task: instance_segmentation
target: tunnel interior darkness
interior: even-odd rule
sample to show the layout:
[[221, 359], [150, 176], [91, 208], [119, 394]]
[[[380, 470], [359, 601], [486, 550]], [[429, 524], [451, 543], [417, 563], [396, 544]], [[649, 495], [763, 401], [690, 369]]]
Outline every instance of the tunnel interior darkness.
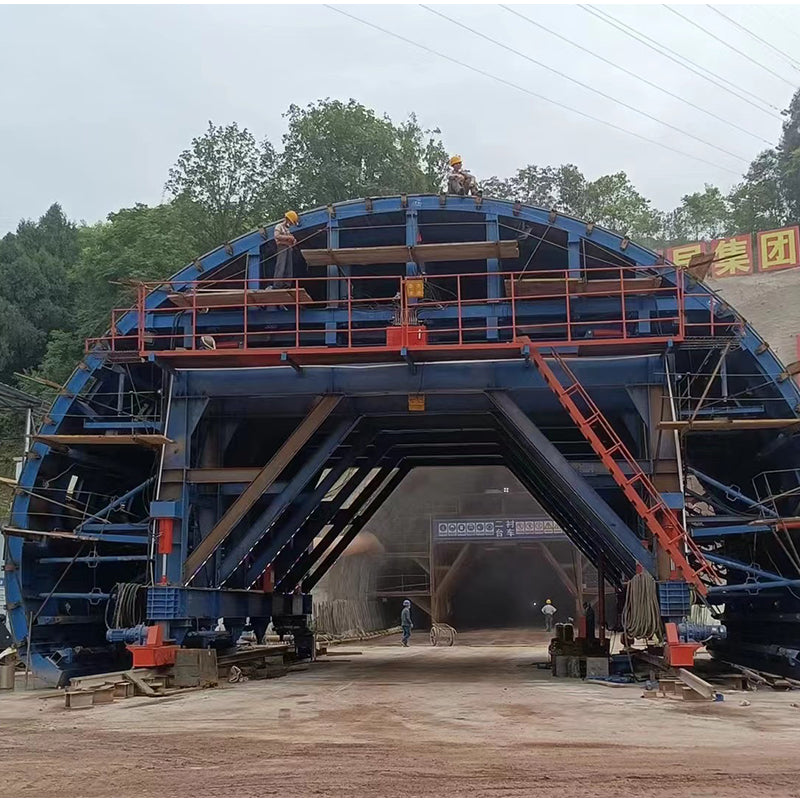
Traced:
[[549, 597], [557, 610], [556, 621], [566, 622], [568, 617], [575, 617], [575, 601], [551, 567], [536, 549], [515, 545], [503, 546], [477, 547], [475, 556], [461, 577], [452, 598], [452, 623], [457, 629], [492, 628], [545, 627], [541, 607]]

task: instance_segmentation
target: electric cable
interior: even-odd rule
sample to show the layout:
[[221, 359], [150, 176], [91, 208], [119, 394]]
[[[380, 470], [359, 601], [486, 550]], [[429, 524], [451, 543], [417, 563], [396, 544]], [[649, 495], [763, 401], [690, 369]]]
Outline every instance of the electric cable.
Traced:
[[[580, 8], [658, 53], [736, 97], [749, 103], [755, 103], [758, 110], [780, 119], [780, 109], [757, 95], [741, 87], [737, 87], [725, 78], [700, 65], [677, 52], [665, 46], [638, 30], [628, 25], [607, 12], [590, 5], [577, 4]], [[759, 103], [767, 108], [759, 107]]]
[[800, 67], [793, 57], [776, 47], [768, 41], [757, 34], [747, 27], [741, 24], [717, 8], [709, 4], [705, 4], [708, 8], [765, 46], [771, 49], [776, 53], [785, 58], [795, 70], [800, 71]]
[[440, 52], [407, 37], [356, 16], [338, 7], [327, 4], [322, 4], [327, 8], [362, 24], [379, 31], [436, 56], [451, 62], [543, 101], [649, 143], [691, 159], [700, 162], [729, 173], [739, 175], [737, 171], [708, 160], [700, 156], [696, 156], [659, 141], [638, 133], [552, 99], [460, 60]]
[[745, 52], [732, 45], [690, 18], [668, 5], [662, 4], [664, 8], [677, 16], [699, 30], [704, 34], [719, 42], [732, 51], [743, 57], [749, 61], [793, 88], [795, 88], [794, 82], [790, 81], [752, 57]]
[[568, 75], [552, 67], [461, 22], [429, 6], [421, 4], [422, 8], [493, 44], [502, 48], [546, 70], [633, 112], [727, 155], [749, 164], [751, 160], [691, 133], [679, 126], [674, 125], [623, 101], [592, 86]]
[[137, 583], [118, 583], [115, 588], [116, 598], [111, 628], [123, 628], [134, 627], [144, 622], [143, 605], [141, 593], [146, 587]]
[[760, 135], [752, 132], [740, 126], [731, 120], [716, 114], [705, 107], [696, 104], [682, 96], [673, 92], [635, 72], [631, 71], [612, 60], [607, 58], [536, 21], [529, 18], [510, 6], [500, 4], [501, 8], [534, 26], [543, 30], [563, 41], [613, 67], [627, 75], [646, 84], [655, 89], [709, 116], [770, 146], [774, 144]]

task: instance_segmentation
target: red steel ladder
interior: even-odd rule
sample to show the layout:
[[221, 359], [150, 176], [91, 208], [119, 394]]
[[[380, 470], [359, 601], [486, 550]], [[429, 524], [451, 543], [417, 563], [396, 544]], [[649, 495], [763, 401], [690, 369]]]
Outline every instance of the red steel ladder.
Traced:
[[[686, 532], [674, 511], [668, 507], [663, 498], [571, 370], [562, 356], [553, 351], [552, 356], [569, 381], [569, 386], [564, 386], [538, 349], [531, 347], [530, 356], [540, 373], [637, 512], [654, 538], [667, 553], [684, 579], [693, 585], [702, 596], [707, 595], [707, 582], [720, 583], [721, 579], [713, 566]], [[627, 464], [629, 475], [620, 467], [619, 460]]]

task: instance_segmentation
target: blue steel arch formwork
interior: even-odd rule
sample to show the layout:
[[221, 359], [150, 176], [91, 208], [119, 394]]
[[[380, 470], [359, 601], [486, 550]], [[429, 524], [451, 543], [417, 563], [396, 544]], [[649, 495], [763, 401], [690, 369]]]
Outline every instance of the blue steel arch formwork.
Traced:
[[[729, 657], [789, 673], [797, 667], [800, 564], [793, 535], [796, 513], [798, 388], [758, 334], [709, 289], [627, 238], [551, 211], [485, 198], [424, 195], [354, 200], [303, 213], [298, 226], [295, 288], [279, 296], [265, 292], [275, 255], [273, 226], [260, 228], [201, 257], [162, 284], [141, 288], [136, 307], [114, 315], [110, 334], [95, 342], [58, 396], [27, 455], [5, 540], [8, 614], [14, 637], [42, 679], [62, 683], [71, 674], [125, 665], [127, 653], [105, 635], [115, 623], [119, 583], [145, 584], [147, 606], [122, 617], [162, 624], [177, 641], [224, 616], [234, 632], [248, 615], [259, 628], [270, 618], [301, 632], [311, 589], [382, 501], [415, 465], [507, 464], [612, 583], [620, 584], [640, 566], [666, 579], [671, 560], [634, 504], [618, 473], [635, 485], [639, 474], [681, 515], [685, 474], [695, 473], [715, 513], [686, 519], [696, 544], [692, 564], [714, 562], [727, 588], [701, 586], [712, 602], [725, 602]], [[545, 381], [542, 368], [566, 380], [557, 358], [538, 370], [536, 355], [561, 353], [618, 441], [601, 443], [612, 470], [591, 443], [592, 424], [565, 413], [565, 399]]]

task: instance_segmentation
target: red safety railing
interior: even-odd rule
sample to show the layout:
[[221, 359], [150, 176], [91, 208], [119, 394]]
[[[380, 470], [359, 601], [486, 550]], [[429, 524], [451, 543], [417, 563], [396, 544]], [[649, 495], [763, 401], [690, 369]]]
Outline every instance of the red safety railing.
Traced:
[[[99, 347], [124, 357], [185, 357], [262, 356], [266, 364], [275, 359], [356, 353], [397, 357], [403, 351], [480, 353], [519, 350], [520, 344], [539, 343], [546, 346], [651, 344], [682, 340], [688, 333], [683, 286], [661, 278], [674, 274], [672, 268], [606, 267], [580, 270], [556, 269], [528, 273], [484, 272], [407, 276], [356, 275], [288, 279], [289, 289], [268, 289], [272, 281], [243, 278], [175, 283], [140, 283], [135, 309], [114, 309], [111, 330], [103, 337], [87, 340], [87, 351]], [[128, 335], [121, 335], [118, 326], [121, 317], [134, 311], [137, 323]], [[157, 290], [166, 293], [165, 301], [152, 309], [145, 306], [149, 296]], [[713, 312], [703, 324], [714, 327]]]

